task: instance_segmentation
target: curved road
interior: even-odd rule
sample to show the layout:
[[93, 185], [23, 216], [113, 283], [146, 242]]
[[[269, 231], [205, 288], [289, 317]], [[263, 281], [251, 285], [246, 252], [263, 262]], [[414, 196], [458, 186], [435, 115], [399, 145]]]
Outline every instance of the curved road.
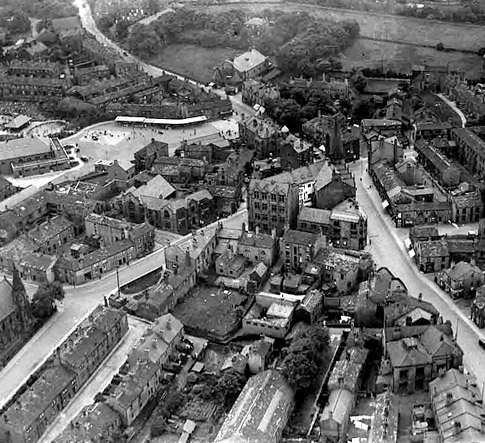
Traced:
[[469, 318], [458, 309], [448, 295], [438, 287], [423, 274], [419, 272], [414, 262], [410, 259], [402, 241], [397, 234], [396, 229], [390, 217], [382, 207], [381, 200], [374, 186], [368, 189], [372, 182], [368, 174], [362, 172], [367, 163], [363, 159], [351, 165], [351, 170], [355, 174], [357, 186], [357, 200], [368, 216], [368, 234], [372, 242], [371, 250], [377, 267], [385, 266], [403, 281], [407, 287], [410, 294], [416, 297], [419, 293], [423, 293], [423, 299], [433, 304], [440, 313], [444, 320], [450, 320], [455, 334], [457, 333], [457, 340], [464, 352], [464, 361], [466, 369], [476, 375], [481, 387], [485, 380], [485, 373], [482, 369], [485, 364], [485, 351], [478, 346], [478, 337], [485, 338], [484, 331], [480, 330]]
[[[409, 258], [389, 218], [383, 211], [379, 197], [374, 190], [367, 189], [371, 182], [367, 174], [362, 174], [361, 162], [356, 162], [352, 167], [357, 179], [358, 189], [357, 195], [359, 202], [368, 214], [369, 234], [372, 239], [372, 247], [375, 260], [379, 266], [386, 266], [403, 280], [412, 295], [423, 293], [424, 299], [433, 303], [446, 320], [451, 320], [456, 330], [458, 324], [458, 342], [464, 351], [466, 367], [477, 375], [481, 383], [485, 382], [485, 373], [479, 370], [485, 362], [484, 353], [477, 345], [477, 337], [485, 337], [483, 333], [464, 315], [457, 310], [447, 295], [440, 290], [423, 275], [419, 273]], [[66, 288], [66, 297], [65, 301], [53, 318], [21, 350], [0, 373], [0, 408], [5, 404], [28, 378], [47, 358], [50, 354], [93, 308], [103, 301], [103, 296], [115, 289], [117, 284], [116, 273], [112, 272], [99, 281], [94, 281], [77, 288], [71, 287]], [[125, 283], [162, 265], [164, 260], [164, 249], [160, 249], [126, 267], [119, 270], [120, 281]], [[102, 35], [96, 27], [89, 8], [83, 0], [76, 0], [83, 25], [101, 41], [122, 53], [122, 49]], [[129, 56], [125, 58], [138, 62], [145, 71], [153, 75], [163, 75], [163, 70], [139, 61], [135, 57]], [[242, 210], [224, 222], [240, 226], [246, 215], [246, 210]], [[187, 236], [173, 243], [186, 241]], [[179, 75], [165, 71], [183, 80]], [[193, 84], [200, 85], [193, 81], [188, 80]], [[362, 175], [363, 182], [359, 180]]]

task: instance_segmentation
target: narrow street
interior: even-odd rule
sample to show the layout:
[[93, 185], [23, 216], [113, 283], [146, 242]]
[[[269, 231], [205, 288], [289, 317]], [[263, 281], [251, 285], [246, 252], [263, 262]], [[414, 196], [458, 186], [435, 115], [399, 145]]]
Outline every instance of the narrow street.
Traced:
[[[58, 311], [36, 335], [23, 347], [0, 373], [0, 409], [28, 379], [48, 358], [54, 349], [58, 347], [85, 317], [98, 305], [104, 303], [104, 296], [116, 289], [117, 285], [116, 271], [112, 271], [102, 279], [90, 282], [78, 287], [65, 286], [66, 297], [59, 307]], [[165, 248], [162, 248], [136, 261], [125, 267], [119, 269], [120, 285], [123, 285], [145, 274], [165, 265], [164, 254]], [[242, 209], [226, 219], [221, 220], [226, 228], [239, 228], [244, 220], [247, 224], [247, 209]], [[184, 244], [192, 235], [188, 234], [171, 243], [173, 245]]]
[[127, 356], [146, 331], [149, 325], [148, 323], [142, 321], [130, 315], [128, 319], [129, 328], [126, 334], [118, 345], [108, 356], [98, 369], [86, 383], [67, 406], [55, 419], [51, 424], [38, 443], [49, 443], [55, 439], [81, 411], [84, 407], [93, 403], [96, 395], [104, 390], [110, 383], [114, 375], [118, 373], [120, 368], [126, 360]]
[[[450, 320], [457, 338], [458, 343], [464, 351], [464, 361], [466, 369], [476, 375], [480, 386], [485, 382], [485, 373], [482, 369], [485, 359], [484, 351], [478, 346], [478, 337], [485, 338], [485, 334], [458, 309], [447, 294], [427, 279], [425, 275], [419, 272], [414, 262], [410, 258], [401, 239], [393, 225], [390, 217], [383, 209], [379, 195], [375, 189], [369, 176], [365, 171], [366, 167], [366, 160], [361, 160], [351, 165], [351, 170], [355, 175], [357, 186], [357, 200], [368, 216], [368, 235], [372, 242], [370, 249], [373, 255], [377, 268], [385, 266], [403, 281], [411, 295], [416, 297], [422, 292], [424, 300], [432, 303], [441, 314], [444, 320]], [[372, 189], [367, 188], [372, 185]]]

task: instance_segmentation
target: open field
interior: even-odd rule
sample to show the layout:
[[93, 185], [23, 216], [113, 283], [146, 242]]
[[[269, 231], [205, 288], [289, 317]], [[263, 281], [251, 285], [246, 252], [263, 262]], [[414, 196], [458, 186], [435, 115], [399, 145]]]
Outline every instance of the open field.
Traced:
[[223, 11], [231, 9], [241, 9], [257, 13], [265, 9], [276, 9], [288, 12], [301, 10], [308, 11], [314, 16], [324, 18], [330, 17], [339, 20], [354, 20], [359, 23], [361, 30], [361, 36], [390, 40], [399, 42], [435, 46], [438, 42], [442, 42], [444, 46], [456, 49], [477, 51], [481, 47], [485, 46], [485, 26], [481, 26], [433, 21], [400, 16], [393, 16], [360, 11], [340, 10], [333, 8], [320, 7], [313, 5], [278, 3], [249, 3], [227, 3], [229, 4], [205, 5], [205, 11]]
[[355, 67], [370, 68], [382, 67], [397, 72], [409, 72], [414, 64], [443, 65], [449, 64], [450, 69], [461, 69], [466, 72], [469, 78], [480, 78], [482, 74], [482, 60], [480, 56], [472, 54], [468, 54], [457, 52], [441, 52], [434, 49], [417, 47], [404, 44], [397, 44], [384, 42], [380, 42], [364, 39], [358, 39], [351, 47], [345, 50], [341, 58], [342, 63], [345, 70]]
[[205, 84], [213, 80], [213, 68], [226, 59], [232, 59], [242, 51], [230, 48], [219, 47], [209, 48], [186, 44], [177, 44], [166, 47], [159, 55], [148, 60], [149, 63], [159, 67], [169, 69], [175, 72], [195, 79]]

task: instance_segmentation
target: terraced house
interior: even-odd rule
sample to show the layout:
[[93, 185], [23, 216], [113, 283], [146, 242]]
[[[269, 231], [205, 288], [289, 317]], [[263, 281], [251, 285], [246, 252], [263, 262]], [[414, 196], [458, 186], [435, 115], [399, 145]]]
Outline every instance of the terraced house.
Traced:
[[51, 358], [51, 365], [44, 367], [38, 379], [31, 385], [15, 401], [5, 412], [0, 427], [0, 431], [9, 436], [8, 443], [32, 443], [40, 439], [47, 428], [66, 406], [111, 351], [120, 341], [128, 329], [127, 317], [123, 312], [110, 308], [99, 306], [91, 314], [60, 346]]

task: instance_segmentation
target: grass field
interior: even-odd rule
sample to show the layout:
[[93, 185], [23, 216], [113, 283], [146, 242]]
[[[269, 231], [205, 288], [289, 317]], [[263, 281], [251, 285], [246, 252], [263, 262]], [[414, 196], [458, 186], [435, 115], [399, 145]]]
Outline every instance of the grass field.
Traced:
[[472, 25], [437, 22], [409, 17], [395, 16], [358, 11], [339, 10], [331, 8], [326, 9], [281, 3], [277, 4], [264, 4], [252, 3], [241, 5], [243, 4], [223, 4], [206, 6], [206, 11], [222, 11], [230, 9], [242, 9], [256, 13], [265, 9], [276, 9], [287, 12], [302, 10], [307, 10], [314, 16], [324, 18], [330, 17], [337, 20], [348, 19], [356, 20], [361, 27], [361, 36], [385, 39], [400, 42], [435, 46], [438, 42], [442, 42], [444, 46], [457, 49], [472, 50], [478, 51], [479, 48], [485, 46], [485, 26], [476, 26]]
[[152, 64], [196, 79], [204, 83], [212, 82], [213, 76], [213, 68], [226, 59], [232, 59], [242, 51], [223, 47], [208, 48], [192, 45], [178, 44], [166, 47], [158, 56], [151, 58], [148, 62]]
[[445, 53], [429, 48], [423, 48], [402, 44], [398, 44], [379, 42], [363, 39], [358, 39], [354, 44], [344, 52], [341, 58], [344, 69], [350, 69], [353, 67], [370, 68], [383, 67], [389, 70], [400, 72], [410, 72], [413, 64], [444, 65], [449, 64], [450, 69], [461, 69], [467, 72], [468, 78], [480, 78], [482, 73], [482, 60], [480, 56], [472, 54], [467, 54], [456, 52]]

